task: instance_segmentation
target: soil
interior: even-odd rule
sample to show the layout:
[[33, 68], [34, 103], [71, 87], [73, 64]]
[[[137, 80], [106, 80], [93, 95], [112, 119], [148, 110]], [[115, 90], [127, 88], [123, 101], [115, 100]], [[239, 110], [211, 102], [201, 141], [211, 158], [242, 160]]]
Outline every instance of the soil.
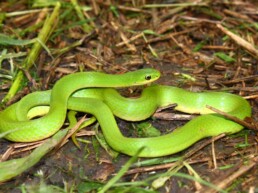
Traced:
[[[82, 20], [74, 9], [70, 1], [63, 2], [55, 25], [46, 45], [51, 52], [51, 57], [46, 49], [42, 49], [31, 68], [27, 69], [22, 64], [26, 56], [7, 58], [2, 60], [0, 55], [0, 99], [4, 98], [11, 87], [18, 70], [22, 70], [26, 78], [19, 91], [8, 103], [2, 105], [2, 109], [28, 94], [37, 90], [51, 89], [56, 81], [67, 74], [83, 71], [102, 71], [107, 73], [118, 74], [143, 68], [154, 68], [160, 71], [162, 76], [156, 83], [180, 87], [192, 91], [216, 91], [229, 92], [246, 98], [252, 107], [252, 120], [248, 121], [250, 127], [246, 128], [237, 134], [203, 139], [187, 149], [177, 154], [164, 157], [163, 160], [183, 156], [186, 164], [179, 168], [176, 175], [170, 175], [164, 184], [156, 190], [151, 189], [151, 181], [135, 187], [127, 192], [216, 192], [211, 188], [193, 179], [189, 179], [183, 175], [196, 177], [195, 173], [203, 179], [228, 192], [258, 192], [258, 150], [257, 146], [258, 92], [258, 67], [257, 63], [258, 53], [257, 47], [258, 37], [257, 33], [258, 5], [256, 1], [246, 0], [228, 1], [192, 1], [188, 3], [181, 1], [154, 1], [130, 1], [126, 0], [116, 1], [80, 1], [76, 2], [84, 9]], [[66, 192], [96, 192], [97, 188], [109, 182], [131, 157], [121, 154], [114, 158], [104, 149], [100, 145], [93, 131], [97, 128], [95, 124], [80, 132], [85, 135], [79, 137], [81, 149], [77, 148], [71, 140], [58, 150], [50, 152], [34, 166], [20, 175], [0, 185], [0, 192], [19, 193], [24, 188], [28, 192], [39, 192], [40, 185], [49, 186], [53, 185], [62, 189]], [[18, 2], [8, 1], [0, 3], [1, 12], [6, 15], [1, 17], [1, 33], [16, 39], [34, 39], [38, 34], [46, 18], [53, 10], [51, 5], [47, 10], [42, 7], [32, 7], [37, 3], [24, 0]], [[155, 175], [164, 173], [175, 166], [175, 162], [163, 163], [159, 164], [130, 168], [119, 182], [124, 183], [137, 181], [142, 181]], [[168, 113], [169, 118], [162, 114], [157, 114], [146, 120], [164, 133], [170, 132], [181, 125], [185, 124], [187, 120], [180, 120], [183, 116], [169, 107], [164, 112]], [[31, 45], [0, 45], [2, 53], [29, 53]], [[132, 123], [117, 118], [118, 125], [125, 136], [138, 136]], [[127, 97], [134, 97], [140, 94], [142, 87], [121, 89], [121, 94]], [[0, 158], [15, 143], [0, 139]], [[23, 152], [19, 149], [15, 149], [8, 159], [13, 159], [30, 154], [32, 150]], [[116, 188], [111, 188], [109, 192], [124, 192], [120, 188], [125, 186], [121, 185]], [[85, 24], [89, 25], [89, 30], [85, 29]], [[93, 186], [92, 190], [83, 188]], [[230, 32], [234, 33], [237, 37], [231, 36]], [[150, 160], [145, 158], [137, 161]], [[28, 12], [32, 10], [39, 10], [35, 12]], [[78, 120], [84, 115], [80, 114]]]

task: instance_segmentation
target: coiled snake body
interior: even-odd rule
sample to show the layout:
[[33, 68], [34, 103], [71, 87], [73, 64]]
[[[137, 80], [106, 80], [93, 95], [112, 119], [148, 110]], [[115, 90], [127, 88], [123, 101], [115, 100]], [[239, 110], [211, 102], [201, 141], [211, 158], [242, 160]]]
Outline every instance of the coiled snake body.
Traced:
[[[182, 151], [200, 139], [211, 136], [216, 136], [222, 133], [235, 133], [243, 129], [242, 126], [213, 112], [205, 107], [208, 105], [223, 111], [240, 119], [251, 116], [251, 108], [247, 101], [239, 96], [227, 93], [219, 92], [209, 92], [195, 93], [178, 88], [169, 86], [156, 85], [145, 88], [139, 98], [134, 99], [122, 97], [114, 88], [145, 84], [154, 81], [160, 77], [159, 72], [153, 69], [144, 69], [119, 75], [112, 75], [94, 72], [75, 73], [67, 76], [58, 81], [54, 86], [52, 91], [44, 91], [32, 93], [26, 96], [20, 101], [12, 105], [0, 113], [0, 133], [15, 129], [20, 130], [12, 132], [6, 136], [7, 140], [25, 142], [39, 140], [51, 136], [61, 128], [65, 120], [67, 109], [85, 112], [92, 114], [96, 117], [102, 129], [105, 138], [107, 142], [113, 149], [128, 155], [133, 155], [142, 147], [144, 147], [139, 156], [144, 157], [154, 157], [167, 155]], [[115, 121], [114, 115], [126, 120], [137, 121], [145, 119], [151, 116], [158, 107], [163, 107], [171, 104], [177, 104], [175, 109], [187, 113], [197, 113], [202, 115], [195, 118], [183, 126], [170, 133], [158, 137], [142, 138], [130, 138], [122, 135]], [[49, 105], [50, 111], [47, 107], [47, 114], [39, 118], [32, 120], [26, 120], [27, 116], [32, 117], [36, 114], [40, 114], [37, 108], [45, 105]]]

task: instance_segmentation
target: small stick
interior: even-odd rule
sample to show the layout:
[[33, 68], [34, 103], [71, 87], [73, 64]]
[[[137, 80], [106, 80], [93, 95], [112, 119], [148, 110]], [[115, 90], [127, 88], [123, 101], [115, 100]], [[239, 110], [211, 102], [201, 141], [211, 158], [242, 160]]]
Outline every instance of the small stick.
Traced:
[[[248, 174], [248, 173], [252, 168], [256, 167], [257, 163], [258, 156], [257, 158], [257, 156], [252, 159], [249, 160], [247, 164], [242, 163], [242, 166], [240, 167], [235, 171], [229, 175], [227, 176], [223, 179], [217, 180], [217, 182], [211, 182], [219, 188], [223, 189], [230, 185], [230, 184], [234, 183], [235, 180], [241, 176], [245, 175], [243, 174]], [[198, 191], [201, 193], [205, 193], [207, 192], [212, 193], [216, 193], [217, 191], [209, 189], [210, 188], [204, 188]]]
[[169, 121], [173, 120], [188, 121], [194, 118], [195, 117], [197, 116], [193, 115], [189, 115], [181, 114], [170, 113], [162, 112], [158, 112], [156, 113], [151, 117], [162, 120], [171, 120]]
[[225, 112], [221, 111], [220, 110], [208, 105], [206, 105], [207, 108], [221, 115], [222, 115], [227, 118], [241, 125], [243, 125], [243, 126], [253, 130], [256, 130], [257, 132], [257, 129], [255, 125], [252, 125], [243, 120], [240, 119]]
[[7, 160], [14, 150], [14, 146], [10, 146], [6, 151], [0, 158], [0, 162], [3, 162]]
[[155, 113], [161, 112], [162, 111], [166, 109], [173, 108], [174, 108], [178, 105], [175, 103], [173, 104], [171, 104], [163, 107], [159, 107], [156, 111]]
[[57, 150], [63, 146], [63, 145], [67, 143], [69, 137], [70, 138], [73, 134], [73, 133], [77, 131], [81, 124], [86, 120], [86, 116], [82, 117], [70, 130], [69, 128], [69, 132], [67, 134], [59, 143], [55, 148], [55, 150]]
[[214, 169], [217, 169], [217, 165], [216, 154], [215, 149], [214, 138], [212, 138], [212, 144], [211, 142], [212, 150], [212, 158], [214, 166]]
[[236, 42], [236, 43], [244, 48], [256, 58], [258, 58], [258, 50], [255, 48], [256, 47], [244, 39], [231, 32], [227, 29], [222, 26], [221, 24], [217, 24], [217, 27], [223, 32]]

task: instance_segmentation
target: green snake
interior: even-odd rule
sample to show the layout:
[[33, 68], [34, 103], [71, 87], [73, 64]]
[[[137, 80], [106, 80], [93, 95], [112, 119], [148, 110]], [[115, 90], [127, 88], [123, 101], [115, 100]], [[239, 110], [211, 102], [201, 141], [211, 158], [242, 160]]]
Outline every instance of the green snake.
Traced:
[[[145, 88], [140, 97], [134, 99], [122, 97], [114, 88], [145, 84], [154, 81], [159, 78], [160, 73], [153, 69], [144, 69], [119, 75], [112, 75], [94, 72], [77, 73], [66, 76], [58, 81], [51, 91], [45, 91], [37, 92], [27, 95], [19, 102], [12, 105], [0, 113], [0, 133], [15, 129], [20, 129], [7, 135], [6, 138], [12, 141], [19, 141], [23, 142], [39, 140], [51, 136], [61, 128], [65, 120], [67, 109], [89, 113], [96, 117], [102, 129], [105, 138], [108, 144], [115, 150], [128, 155], [134, 155], [140, 148], [144, 147], [139, 156], [144, 157], [157, 157], [176, 153], [185, 149], [194, 143], [203, 138], [211, 136], [216, 136], [222, 133], [236, 133], [244, 127], [217, 114], [206, 108], [206, 105], [216, 108], [240, 119], [251, 116], [251, 108], [247, 101], [239, 96], [227, 93], [219, 92], [207, 92], [195, 93], [178, 88], [169, 86], [156, 85]], [[202, 114], [181, 127], [170, 133], [158, 137], [144, 138], [131, 138], [123, 136], [120, 131], [115, 120], [114, 115], [126, 120], [133, 121], [143, 120], [149, 117], [155, 112], [158, 107], [162, 107], [177, 103], [175, 109], [181, 112]], [[47, 114], [39, 118], [32, 120], [27, 120], [27, 116], [32, 117], [36, 114], [40, 114], [37, 108], [45, 105]]]

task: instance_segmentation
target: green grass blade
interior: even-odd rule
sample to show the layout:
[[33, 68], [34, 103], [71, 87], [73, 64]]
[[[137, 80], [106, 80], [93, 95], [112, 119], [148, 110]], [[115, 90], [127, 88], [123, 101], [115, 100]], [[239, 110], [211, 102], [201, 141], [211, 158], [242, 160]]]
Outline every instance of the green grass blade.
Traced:
[[11, 45], [18, 46], [22, 46], [30, 44], [35, 43], [36, 40], [34, 39], [28, 40], [24, 40], [14, 39], [9, 36], [0, 33], [0, 45], [4, 45], [6, 46]]
[[97, 192], [99, 193], [104, 193], [116, 183], [128, 170], [133, 163], [137, 160], [138, 156], [143, 149], [144, 148], [140, 148], [136, 154], [128, 160], [122, 168], [117, 174], [117, 175], [110, 179], [103, 187], [100, 191]]
[[41, 146], [37, 148], [28, 156], [21, 158], [10, 160], [4, 162], [0, 162], [0, 182], [3, 182], [8, 180], [20, 174], [34, 165], [39, 162], [39, 160], [56, 146], [60, 141], [67, 133], [68, 129], [65, 129], [60, 131], [41, 145]]
[[[24, 61], [22, 65], [23, 68], [27, 70], [31, 68], [35, 63], [35, 62], [37, 59], [42, 48], [42, 43], [45, 44], [53, 30], [56, 19], [57, 18], [58, 18], [59, 11], [61, 4], [59, 3], [57, 3], [55, 8], [51, 15], [46, 21], [44, 25], [37, 38], [38, 41], [35, 42], [31, 50], [28, 55], [28, 56]], [[22, 71], [20, 69], [17, 74], [15, 79], [9, 91], [2, 101], [4, 103], [5, 103], [11, 99], [17, 92], [21, 86], [22, 83], [24, 79], [24, 75]]]

